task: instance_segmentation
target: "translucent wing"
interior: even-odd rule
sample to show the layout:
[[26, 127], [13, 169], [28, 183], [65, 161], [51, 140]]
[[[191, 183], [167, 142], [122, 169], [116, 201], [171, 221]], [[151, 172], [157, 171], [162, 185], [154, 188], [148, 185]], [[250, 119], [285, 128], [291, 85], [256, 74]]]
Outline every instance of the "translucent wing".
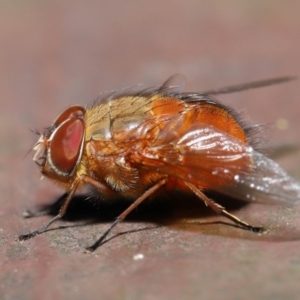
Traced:
[[287, 76], [285, 77], [281, 77], [264, 80], [247, 83], [231, 86], [215, 89], [217, 90], [209, 90], [202, 92], [201, 93], [201, 94], [206, 95], [212, 95], [225, 94], [244, 91], [250, 89], [252, 89], [264, 87], [277, 84], [283, 83], [296, 79], [296, 77], [291, 76]]
[[259, 152], [255, 151], [245, 143], [226, 133], [206, 124], [199, 123], [193, 125], [180, 136], [176, 136], [176, 131], [169, 131], [167, 126], [163, 129], [153, 145], [139, 154], [144, 168], [152, 169], [194, 184], [200, 189], [209, 189], [241, 200], [271, 203], [300, 204], [300, 184], [286, 173], [279, 165]]
[[[296, 76], [283, 76], [285, 77], [280, 77], [263, 80], [251, 82], [230, 86], [219, 88], [217, 89], [204, 91], [199, 94], [203, 95], [212, 95], [225, 94], [239, 92], [251, 89], [254, 89], [284, 83], [296, 79]], [[160, 92], [169, 91], [167, 92], [182, 93], [186, 85], [186, 79], [184, 75], [180, 74], [175, 74], [166, 80], [160, 88], [159, 90]]]
[[234, 177], [234, 185], [225, 187], [225, 185], [219, 189], [220, 192], [243, 200], [249, 201], [268, 202], [273, 201], [289, 204], [300, 204], [300, 183], [286, 173], [277, 163], [258, 152], [254, 151], [251, 155], [253, 162], [251, 172], [247, 173], [242, 173]]

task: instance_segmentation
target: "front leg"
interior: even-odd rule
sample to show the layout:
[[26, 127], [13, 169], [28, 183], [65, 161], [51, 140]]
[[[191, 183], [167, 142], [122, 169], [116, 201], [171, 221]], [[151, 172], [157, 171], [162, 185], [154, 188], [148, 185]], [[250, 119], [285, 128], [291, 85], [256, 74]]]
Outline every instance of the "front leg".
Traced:
[[[49, 226], [57, 220], [62, 218], [66, 213], [68, 207], [76, 191], [80, 185], [84, 184], [88, 184], [96, 188], [100, 192], [105, 195], [113, 192], [108, 186], [86, 175], [81, 175], [74, 181], [72, 185], [69, 193], [68, 193], [66, 198], [61, 198], [54, 204], [61, 204], [58, 214], [49, 221], [37, 229], [29, 233], [18, 236], [18, 240], [21, 241], [29, 239], [46, 231]], [[34, 216], [46, 214], [49, 210], [36, 213], [29, 213], [27, 217], [34, 217]]]

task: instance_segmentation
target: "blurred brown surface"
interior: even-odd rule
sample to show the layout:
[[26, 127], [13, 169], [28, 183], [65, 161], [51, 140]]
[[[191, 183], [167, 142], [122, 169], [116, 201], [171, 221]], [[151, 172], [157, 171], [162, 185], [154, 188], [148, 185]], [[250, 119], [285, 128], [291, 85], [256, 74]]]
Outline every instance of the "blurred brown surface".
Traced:
[[[182, 73], [188, 78], [187, 91], [198, 91], [284, 75], [300, 75], [300, 5], [299, 1], [176, 1], [48, 1], [11, 1], [0, 1], [0, 89], [1, 93], [0, 130], [0, 189], [1, 193], [0, 226], [0, 299], [299, 299], [300, 287], [300, 233], [299, 208], [256, 205], [245, 206], [235, 212], [241, 218], [257, 225], [264, 225], [270, 229], [269, 234], [257, 235], [215, 221], [228, 221], [212, 215], [201, 214], [202, 206], [181, 211], [170, 203], [170, 212], [165, 208], [156, 218], [155, 207], [135, 213], [133, 217], [116, 228], [112, 235], [128, 231], [132, 232], [115, 237], [92, 254], [84, 254], [83, 249], [94, 241], [111, 223], [112, 218], [101, 221], [101, 205], [98, 207], [100, 219], [92, 224], [89, 219], [79, 220], [75, 218], [55, 223], [52, 230], [29, 241], [21, 243], [13, 240], [17, 235], [36, 228], [50, 218], [22, 219], [21, 215], [24, 209], [52, 202], [63, 192], [47, 180], [40, 181], [38, 169], [31, 160], [32, 153], [24, 157], [38, 137], [28, 129], [41, 129], [50, 124], [61, 110], [73, 104], [85, 104], [93, 100], [100, 92], [144, 83], [148, 86], [161, 84], [171, 74]], [[289, 172], [300, 180], [299, 136], [300, 118], [300, 85], [298, 80], [286, 84], [219, 97], [225, 103], [244, 110], [254, 122], [279, 125], [264, 136], [272, 142], [275, 159]], [[176, 221], [164, 221], [164, 216], [171, 219], [177, 214]], [[111, 209], [105, 206], [102, 214]]]

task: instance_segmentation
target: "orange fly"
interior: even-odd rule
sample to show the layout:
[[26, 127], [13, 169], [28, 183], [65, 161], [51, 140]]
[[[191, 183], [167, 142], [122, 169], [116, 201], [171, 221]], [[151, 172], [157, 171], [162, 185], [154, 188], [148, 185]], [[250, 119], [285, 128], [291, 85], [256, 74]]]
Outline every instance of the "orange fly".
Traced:
[[193, 193], [216, 212], [232, 220], [243, 228], [257, 232], [262, 231], [262, 227], [251, 226], [230, 213], [224, 208], [206, 196], [204, 191], [213, 190], [228, 196], [250, 202], [297, 204], [300, 199], [300, 184], [288, 175], [274, 162], [256, 150], [251, 141], [251, 128], [244, 125], [237, 112], [216, 101], [212, 95], [239, 91], [287, 81], [292, 78], [286, 77], [261, 81], [200, 93], [183, 93], [184, 77], [175, 74], [160, 87], [137, 92], [130, 91], [119, 93], [115, 92], [100, 99], [87, 108], [80, 106], [72, 106], [59, 115], [50, 127], [46, 128], [33, 148], [36, 152], [33, 159], [39, 166], [42, 174], [64, 186], [67, 192], [67, 196], [59, 212], [55, 217], [33, 232], [19, 236], [19, 240], [29, 239], [45, 231], [51, 223], [63, 217], [76, 191], [87, 185], [92, 186], [106, 199], [121, 197], [130, 200], [128, 208], [122, 213], [96, 243], [86, 250], [92, 251], [102, 244], [109, 232], [143, 201], [158, 191], [176, 188], [188, 193]]

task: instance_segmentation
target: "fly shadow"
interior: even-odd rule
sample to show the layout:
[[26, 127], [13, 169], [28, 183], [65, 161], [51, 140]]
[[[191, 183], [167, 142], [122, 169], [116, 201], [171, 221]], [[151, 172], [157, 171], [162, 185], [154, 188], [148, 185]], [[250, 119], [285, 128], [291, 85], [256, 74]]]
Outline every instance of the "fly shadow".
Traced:
[[[155, 226], [142, 226], [141, 228], [117, 233], [113, 235], [101, 243], [101, 245], [106, 243], [111, 240], [122, 235], [152, 229], [163, 226], [171, 227], [179, 230], [192, 231], [197, 231], [202, 234], [223, 236], [233, 238], [252, 240], [271, 241], [275, 242], [282, 241], [291, 241], [300, 239], [300, 231], [292, 231], [283, 226], [279, 225], [269, 230], [266, 230], [265, 234], [258, 234], [246, 231], [234, 223], [227, 222], [220, 216], [215, 217], [216, 213], [209, 208], [198, 198], [193, 195], [188, 195], [179, 191], [175, 191], [170, 193], [151, 198], [147, 200], [135, 209], [124, 221], [134, 223], [151, 223]], [[97, 195], [89, 195], [81, 194], [73, 197], [66, 214], [61, 218], [66, 221], [76, 222], [74, 225], [65, 225], [47, 230], [55, 230], [70, 227], [84, 226], [89, 224], [106, 223], [113, 222], [130, 204], [129, 200], [122, 199], [118, 199], [111, 202], [99, 199]], [[239, 200], [213, 192], [207, 192], [206, 195], [231, 212], [237, 211], [250, 204]], [[35, 211], [26, 211], [23, 217], [34, 217], [43, 215], [56, 216], [67, 195], [65, 194], [60, 197], [50, 204], [41, 206]], [[232, 230], [237, 227], [240, 230]], [[84, 223], [75, 224], [80, 221]], [[99, 246], [96, 241], [95, 245]]]

